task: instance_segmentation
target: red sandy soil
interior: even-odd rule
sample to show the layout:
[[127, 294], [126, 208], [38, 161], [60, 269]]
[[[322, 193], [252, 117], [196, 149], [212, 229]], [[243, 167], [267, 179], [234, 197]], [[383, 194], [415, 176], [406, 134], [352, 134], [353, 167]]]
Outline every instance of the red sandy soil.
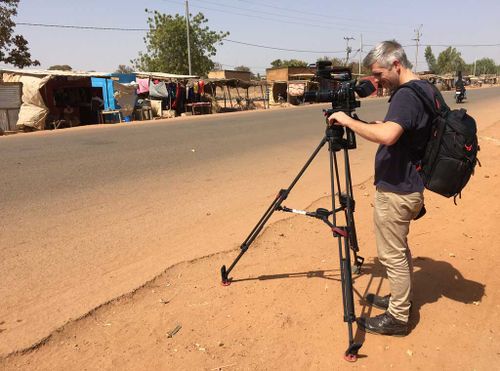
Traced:
[[[344, 322], [339, 271], [338, 244], [326, 225], [315, 219], [295, 216], [269, 224], [232, 272], [234, 282], [226, 288], [220, 284], [220, 265], [231, 263], [238, 253], [238, 248], [175, 265], [137, 290], [100, 306], [83, 317], [66, 324], [37, 346], [0, 360], [0, 369], [81, 370], [317, 370], [335, 369], [408, 370], [491, 370], [500, 368], [500, 302], [499, 298], [500, 280], [496, 265], [499, 260], [500, 199], [500, 118], [497, 106], [477, 113], [482, 124], [480, 132], [481, 164], [456, 207], [450, 199], [426, 192], [427, 216], [413, 223], [409, 239], [415, 263], [414, 300], [410, 334], [405, 337], [388, 337], [366, 334], [354, 327], [356, 340], [363, 343], [357, 363], [347, 363], [342, 356], [347, 347], [347, 328]], [[366, 305], [361, 298], [368, 292], [388, 294], [388, 282], [376, 257], [372, 219], [373, 185], [369, 173], [364, 182], [355, 186], [356, 208], [355, 214], [361, 255], [366, 258], [362, 274], [354, 276], [356, 315], [374, 315], [381, 312]], [[331, 208], [330, 199], [326, 197], [315, 201], [307, 209]], [[177, 327], [178, 331], [172, 337], [167, 335]]]

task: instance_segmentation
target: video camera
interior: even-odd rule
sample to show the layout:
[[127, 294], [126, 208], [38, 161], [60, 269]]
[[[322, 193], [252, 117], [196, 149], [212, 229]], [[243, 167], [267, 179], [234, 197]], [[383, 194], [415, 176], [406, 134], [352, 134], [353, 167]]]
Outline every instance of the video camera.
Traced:
[[340, 66], [332, 67], [332, 61], [320, 61], [316, 62], [317, 70], [316, 74], [313, 80], [319, 83], [319, 91], [309, 91], [304, 94], [304, 102], [332, 102], [332, 108], [334, 112], [339, 111], [343, 111], [349, 114], [360, 106], [360, 102], [356, 100], [355, 92], [360, 97], [367, 97], [375, 91], [375, 88], [369, 80], [362, 80], [357, 85], [357, 80], [353, 79], [351, 69], [348, 67]]
[[[351, 68], [342, 66], [339, 67], [333, 66], [331, 61], [318, 61], [316, 64], [317, 70], [313, 80], [319, 83], [319, 90], [305, 92], [304, 97], [304, 102], [332, 102], [332, 108], [324, 111], [326, 118], [335, 112], [343, 111], [351, 117], [358, 118], [353, 113], [357, 107], [360, 107], [360, 103], [356, 98], [356, 94], [360, 97], [366, 97], [372, 94], [376, 90], [370, 80], [363, 80], [358, 83], [356, 79], [353, 79]], [[339, 126], [332, 126], [332, 135], [340, 145], [345, 130]], [[352, 149], [356, 148], [356, 143], [354, 133], [349, 129], [347, 129], [347, 148]]]

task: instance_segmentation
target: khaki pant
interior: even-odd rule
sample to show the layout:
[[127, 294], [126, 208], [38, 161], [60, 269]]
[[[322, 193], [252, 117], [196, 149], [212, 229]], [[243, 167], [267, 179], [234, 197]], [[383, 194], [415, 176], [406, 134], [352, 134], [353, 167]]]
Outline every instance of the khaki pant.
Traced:
[[423, 194], [419, 192], [408, 194], [400, 194], [377, 189], [375, 197], [374, 216], [376, 242], [379, 260], [386, 267], [387, 275], [390, 286], [391, 297], [388, 310], [396, 319], [407, 322], [409, 317], [412, 277], [413, 269], [411, 253], [407, 241], [410, 223], [418, 214], [423, 204]]

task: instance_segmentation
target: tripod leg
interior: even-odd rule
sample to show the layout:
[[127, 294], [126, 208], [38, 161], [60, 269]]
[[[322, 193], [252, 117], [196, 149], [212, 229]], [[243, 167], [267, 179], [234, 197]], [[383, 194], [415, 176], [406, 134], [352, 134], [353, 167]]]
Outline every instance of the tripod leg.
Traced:
[[[344, 354], [344, 360], [351, 362], [356, 362], [358, 352], [362, 345], [354, 342], [353, 329], [352, 323], [356, 320], [354, 308], [350, 248], [350, 232], [352, 228], [349, 224], [349, 220], [345, 220], [348, 224], [347, 227], [341, 228], [337, 226], [335, 213], [333, 213], [333, 234], [338, 240], [338, 245], [340, 265], [342, 292], [344, 315], [344, 322], [347, 322], [349, 345]], [[330, 139], [330, 169], [332, 197], [332, 210], [335, 210], [335, 182], [336, 180], [339, 196], [339, 202], [341, 197], [340, 180], [336, 155], [333, 147], [332, 139]], [[352, 191], [350, 187], [350, 178], [348, 157], [344, 157], [346, 165], [347, 197], [347, 204], [346, 209], [352, 211], [351, 207]]]
[[357, 255], [359, 249], [355, 224], [354, 217], [355, 204], [352, 184], [350, 167], [348, 150], [344, 148], [345, 175], [346, 187], [347, 199], [345, 212], [345, 216], [349, 232], [349, 238], [350, 246], [354, 254], [354, 264], [355, 266], [354, 270], [356, 274], [360, 274], [362, 265], [365, 259]]
[[351, 265], [350, 258], [350, 250], [347, 231], [346, 230], [343, 237], [337, 235], [339, 246], [340, 265], [344, 314], [344, 322], [347, 322], [349, 344], [347, 349], [344, 354], [344, 360], [351, 362], [356, 362], [358, 352], [362, 345], [361, 343], [355, 343], [353, 333], [353, 326], [352, 326], [356, 319], [354, 305], [352, 279]]
[[224, 264], [221, 268], [221, 272], [222, 284], [226, 286], [230, 284], [231, 281], [229, 277], [230, 273], [237, 263], [253, 242], [262, 230], [265, 225], [274, 212], [280, 207], [282, 202], [286, 199], [293, 188], [309, 166], [324, 145], [327, 141], [327, 136], [325, 136], [304, 165], [287, 189], [282, 189], [276, 197], [275, 199], [242, 244], [240, 248], [241, 250], [239, 254], [228, 269]]

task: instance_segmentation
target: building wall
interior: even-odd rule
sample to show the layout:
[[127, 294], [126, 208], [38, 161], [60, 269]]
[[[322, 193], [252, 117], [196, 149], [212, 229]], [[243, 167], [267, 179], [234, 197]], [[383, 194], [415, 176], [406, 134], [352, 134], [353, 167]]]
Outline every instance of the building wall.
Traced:
[[237, 79], [245, 81], [250, 81], [251, 73], [251, 72], [244, 71], [226, 70], [223, 70], [219, 71], [210, 71], [208, 74], [208, 78], [221, 79]]
[[316, 72], [316, 68], [306, 67], [285, 67], [281, 68], [275, 68], [267, 69], [266, 72], [267, 81], [289, 81], [289, 76], [297, 74], [310, 74]]

